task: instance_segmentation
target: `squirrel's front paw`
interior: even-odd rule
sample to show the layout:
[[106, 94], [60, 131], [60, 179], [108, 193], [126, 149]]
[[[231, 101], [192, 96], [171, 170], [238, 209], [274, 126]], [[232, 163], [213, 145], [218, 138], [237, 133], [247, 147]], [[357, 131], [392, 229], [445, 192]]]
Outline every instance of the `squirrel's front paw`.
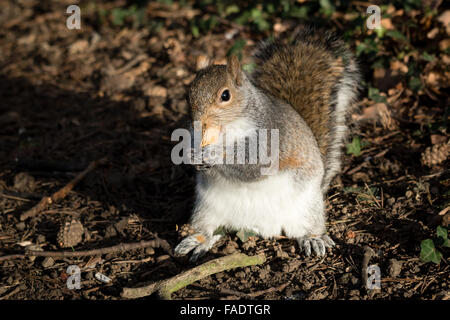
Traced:
[[305, 252], [306, 256], [310, 257], [312, 251], [318, 256], [325, 256], [326, 252], [326, 248], [331, 248], [336, 245], [333, 240], [327, 235], [320, 236], [305, 236], [297, 239], [300, 249]]
[[213, 165], [205, 164], [198, 164], [200, 165], [196, 165], [195, 168], [200, 171], [202, 171], [210, 169], [212, 166]]
[[209, 169], [216, 164], [217, 160], [217, 155], [214, 153], [211, 154], [211, 148], [205, 147], [199, 152], [196, 149], [192, 148], [189, 151], [190, 155], [190, 159], [192, 160], [191, 164], [194, 164], [196, 169], [199, 170], [207, 170]]
[[185, 238], [178, 244], [174, 251], [176, 256], [180, 256], [187, 255], [190, 251], [194, 250], [190, 258], [190, 262], [194, 262], [198, 260], [198, 259], [206, 254], [221, 237], [220, 235], [206, 236], [202, 234], [199, 233], [192, 235]]

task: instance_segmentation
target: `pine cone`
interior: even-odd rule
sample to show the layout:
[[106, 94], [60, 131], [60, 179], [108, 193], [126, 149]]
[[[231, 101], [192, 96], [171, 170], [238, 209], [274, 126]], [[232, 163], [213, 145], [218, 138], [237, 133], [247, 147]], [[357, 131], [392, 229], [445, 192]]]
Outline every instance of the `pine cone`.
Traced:
[[450, 152], [450, 140], [449, 142], [440, 144], [437, 144], [431, 147], [426, 148], [421, 157], [422, 164], [430, 167], [441, 163], [447, 160], [448, 156]]
[[64, 248], [76, 246], [77, 244], [81, 242], [83, 233], [84, 233], [84, 228], [80, 221], [74, 218], [67, 218], [64, 223], [61, 224], [57, 237], [57, 241], [60, 246]]

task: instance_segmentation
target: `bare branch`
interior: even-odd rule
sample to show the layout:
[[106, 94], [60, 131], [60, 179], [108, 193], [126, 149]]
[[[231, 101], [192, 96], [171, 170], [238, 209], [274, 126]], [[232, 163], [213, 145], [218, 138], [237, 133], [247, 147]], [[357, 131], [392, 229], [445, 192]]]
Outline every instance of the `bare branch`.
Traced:
[[265, 262], [266, 258], [264, 254], [249, 256], [241, 253], [237, 253], [232, 255], [222, 257], [207, 262], [168, 279], [155, 282], [148, 285], [136, 288], [124, 288], [121, 294], [122, 297], [132, 299], [147, 296], [157, 292], [160, 298], [167, 300], [171, 300], [171, 294], [174, 292], [210, 275], [218, 273], [227, 270], [242, 267], [261, 264]]
[[102, 159], [91, 162], [87, 168], [83, 171], [78, 174], [78, 175], [62, 188], [57, 191], [53, 193], [51, 197], [43, 197], [40, 202], [30, 209], [25, 212], [20, 216], [20, 220], [23, 221], [29, 218], [37, 215], [41, 212], [46, 209], [49, 204], [53, 203], [65, 198], [70, 191], [90, 172], [95, 169], [99, 165], [106, 163], [106, 158], [102, 158]]

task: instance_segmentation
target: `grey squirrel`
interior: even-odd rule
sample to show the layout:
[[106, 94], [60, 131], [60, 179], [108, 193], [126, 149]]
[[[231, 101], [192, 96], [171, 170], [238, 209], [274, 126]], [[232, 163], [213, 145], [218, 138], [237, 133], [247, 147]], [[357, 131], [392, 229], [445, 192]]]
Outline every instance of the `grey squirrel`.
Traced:
[[193, 121], [201, 121], [203, 127], [202, 146], [214, 145], [216, 139], [211, 138], [210, 132], [238, 137], [253, 129], [279, 129], [279, 170], [273, 175], [261, 175], [260, 164], [218, 164], [197, 172], [196, 183], [196, 201], [190, 223], [197, 233], [183, 239], [175, 249], [175, 254], [181, 256], [193, 251], [190, 261], [195, 261], [206, 253], [222, 236], [214, 233], [220, 227], [232, 230], [251, 230], [265, 238], [283, 235], [297, 240], [300, 248], [308, 256], [313, 252], [320, 257], [326, 254], [326, 248], [335, 246], [333, 240], [326, 234], [324, 198], [332, 178], [340, 171], [343, 142], [348, 128], [347, 121], [356, 100], [360, 78], [358, 67], [353, 56], [341, 40], [331, 33], [305, 28], [297, 34], [291, 43], [283, 44], [280, 40], [263, 42], [254, 54], [255, 70], [249, 74], [242, 71], [239, 61], [235, 56], [229, 57], [226, 65], [205, 65], [198, 72], [189, 89], [188, 100]]

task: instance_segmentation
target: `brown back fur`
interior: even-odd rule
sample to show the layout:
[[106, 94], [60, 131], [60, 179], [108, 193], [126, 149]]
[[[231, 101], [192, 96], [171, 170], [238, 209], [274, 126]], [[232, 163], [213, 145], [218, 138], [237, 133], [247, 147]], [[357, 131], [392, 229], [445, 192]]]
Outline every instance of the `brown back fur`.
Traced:
[[257, 86], [267, 91], [273, 95], [289, 103], [302, 117], [311, 129], [319, 145], [322, 155], [325, 156], [330, 142], [330, 122], [333, 105], [332, 100], [333, 89], [344, 71], [343, 57], [335, 57], [326, 47], [322, 40], [318, 37], [311, 38], [309, 42], [299, 41], [289, 44], [273, 43], [269, 45], [277, 48], [264, 48], [255, 55], [257, 68], [254, 78]]
[[[346, 48], [343, 42], [330, 33], [318, 32], [308, 27], [299, 32], [293, 42], [286, 44], [280, 41], [262, 43], [255, 55], [256, 68], [252, 76], [253, 82], [257, 86], [288, 103], [296, 110], [309, 126], [318, 144], [325, 166], [325, 175], [323, 183], [323, 190], [326, 191], [329, 183], [333, 176], [339, 171], [341, 160], [341, 147], [347, 126], [345, 120], [350, 115], [358, 90], [359, 74], [357, 66], [351, 53]], [[348, 97], [348, 102], [342, 102], [337, 109], [339, 101], [338, 97], [340, 92]]]

